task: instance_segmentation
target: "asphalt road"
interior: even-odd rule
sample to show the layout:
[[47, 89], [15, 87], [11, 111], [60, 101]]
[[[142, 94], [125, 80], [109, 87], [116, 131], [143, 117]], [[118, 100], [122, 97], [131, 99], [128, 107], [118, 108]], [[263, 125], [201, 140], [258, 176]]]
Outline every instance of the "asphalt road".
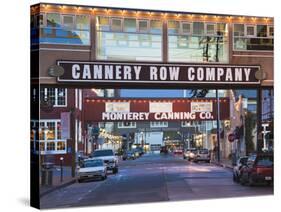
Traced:
[[197, 163], [188, 162], [181, 157], [170, 155], [149, 154], [135, 160], [125, 161], [121, 161], [119, 167], [119, 173], [115, 175], [109, 174], [105, 181], [95, 181], [80, 183], [76, 183], [62, 189], [52, 192], [41, 198], [41, 208], [50, 208], [88, 206], [98, 205], [121, 204], [168, 201], [185, 200], [193, 200], [215, 198], [239, 197], [246, 196], [269, 195], [273, 195], [273, 188], [266, 186], [254, 186], [256, 187], [242, 186], [232, 181], [232, 173], [230, 169], [219, 167], [215, 165], [203, 163]]

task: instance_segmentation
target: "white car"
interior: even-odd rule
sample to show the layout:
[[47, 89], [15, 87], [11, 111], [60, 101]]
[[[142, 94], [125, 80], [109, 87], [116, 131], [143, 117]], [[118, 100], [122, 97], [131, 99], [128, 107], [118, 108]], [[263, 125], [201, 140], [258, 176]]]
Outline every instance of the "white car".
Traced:
[[188, 159], [190, 161], [195, 159], [193, 158], [195, 158], [197, 153], [197, 149], [195, 148], [190, 148], [192, 149], [188, 149], [184, 152], [183, 157], [183, 159]]
[[107, 178], [107, 169], [106, 165], [102, 159], [85, 159], [83, 162], [81, 167], [79, 167], [77, 175], [78, 175], [78, 181], [79, 183], [84, 180], [89, 179], [94, 179], [98, 178], [103, 180]]
[[118, 157], [116, 157], [112, 149], [98, 149], [94, 151], [91, 156], [92, 158], [101, 159], [106, 163], [107, 169], [108, 170], [112, 170], [114, 174], [118, 172]]

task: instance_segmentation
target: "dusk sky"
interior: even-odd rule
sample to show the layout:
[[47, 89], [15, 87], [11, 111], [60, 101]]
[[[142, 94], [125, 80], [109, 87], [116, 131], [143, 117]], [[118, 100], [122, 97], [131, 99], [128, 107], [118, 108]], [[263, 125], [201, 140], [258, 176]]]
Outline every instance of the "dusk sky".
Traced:
[[[183, 97], [184, 90], [166, 89], [121, 89], [121, 97], [159, 97]], [[188, 89], [187, 91], [187, 95], [190, 95]]]

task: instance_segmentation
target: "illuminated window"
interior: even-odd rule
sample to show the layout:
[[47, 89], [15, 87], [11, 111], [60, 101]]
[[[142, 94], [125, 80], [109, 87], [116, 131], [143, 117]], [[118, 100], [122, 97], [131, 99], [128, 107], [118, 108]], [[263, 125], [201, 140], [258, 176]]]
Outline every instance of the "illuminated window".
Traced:
[[136, 122], [118, 122], [118, 128], [136, 128]]
[[40, 144], [40, 150], [41, 154], [65, 154], [66, 152], [66, 140], [62, 139], [61, 124], [60, 120], [40, 120], [39, 125], [39, 140], [36, 140], [36, 144], [37, 146], [39, 142]]
[[66, 150], [65, 142], [57, 142], [57, 150]]
[[47, 142], [47, 151], [54, 151], [55, 149], [55, 142]]
[[157, 128], [168, 127], [168, 122], [150, 122], [150, 127], [153, 128]]

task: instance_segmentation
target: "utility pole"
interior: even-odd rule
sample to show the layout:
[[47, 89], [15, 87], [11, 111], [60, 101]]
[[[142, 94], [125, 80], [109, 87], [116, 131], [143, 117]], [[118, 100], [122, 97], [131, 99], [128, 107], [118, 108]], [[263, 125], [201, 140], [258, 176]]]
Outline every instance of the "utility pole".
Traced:
[[216, 93], [217, 107], [217, 157], [219, 163], [220, 161], [220, 107], [219, 100], [218, 89], [216, 89]]

